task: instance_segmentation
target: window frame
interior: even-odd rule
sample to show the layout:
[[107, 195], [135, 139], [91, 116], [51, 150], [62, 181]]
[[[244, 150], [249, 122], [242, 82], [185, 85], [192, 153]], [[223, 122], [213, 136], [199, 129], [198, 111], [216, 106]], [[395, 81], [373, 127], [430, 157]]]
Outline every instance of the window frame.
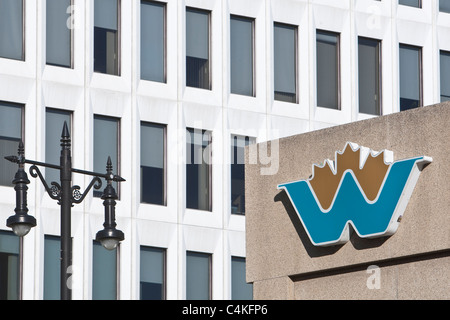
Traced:
[[150, 80], [142, 78], [142, 11], [140, 11], [140, 28], [141, 35], [139, 40], [140, 42], [140, 61], [139, 59], [140, 67], [139, 65], [140, 80], [149, 81], [167, 84], [167, 20], [168, 22], [167, 15], [167, 11], [168, 11], [166, 2], [157, 1], [153, 0], [140, 0], [140, 10], [142, 10], [142, 4], [145, 3], [154, 4], [163, 7], [163, 65], [163, 80], [162, 82], [154, 80]]
[[[242, 212], [232, 212], [232, 206], [233, 186], [233, 182], [232, 171], [233, 165], [240, 165], [238, 164], [244, 165], [244, 171], [245, 169], [245, 163], [234, 163], [234, 159], [238, 160], [234, 149], [237, 148], [237, 144], [234, 144], [234, 139], [242, 139], [245, 141], [248, 137], [248, 145], [245, 145], [244, 148], [248, 146], [256, 143], [256, 138], [251, 136], [235, 134], [231, 134], [230, 137], [231, 144], [230, 145], [230, 151], [232, 147], [233, 149], [233, 150], [230, 155], [230, 161], [231, 159], [230, 168], [229, 179], [230, 187], [229, 192], [230, 190], [230, 195], [229, 199], [230, 203], [230, 214], [232, 215], [241, 216], [245, 216], [246, 211], [245, 208], [245, 189], [244, 192], [244, 211]], [[245, 182], [245, 170], [244, 172], [244, 184]]]
[[[117, 138], [116, 136], [117, 142], [117, 167], [113, 167], [113, 171], [116, 175], [120, 176], [121, 168], [121, 118], [117, 117], [100, 114], [93, 114], [93, 134], [95, 131], [95, 119], [113, 120], [113, 119], [117, 121]], [[117, 182], [114, 186], [119, 202], [121, 195], [121, 184]], [[93, 140], [92, 147], [93, 152], [92, 153], [93, 165], [95, 165], [95, 139], [94, 134], [92, 136]], [[105, 159], [104, 171], [106, 174], [106, 163], [107, 159]], [[100, 197], [94, 195], [94, 198], [102, 198]], [[105, 181], [102, 181], [102, 189]], [[102, 190], [96, 192], [104, 192]], [[95, 172], [95, 167], [94, 170]]]
[[[143, 204], [157, 205], [167, 207], [167, 200], [168, 194], [167, 189], [168, 183], [167, 179], [168, 179], [167, 167], [168, 163], [167, 156], [168, 149], [167, 148], [167, 124], [162, 124], [154, 122], [144, 121], [140, 121], [140, 128], [142, 131], [142, 126], [149, 125], [161, 127], [163, 130], [163, 167], [164, 165], [163, 172], [163, 186], [162, 184], [163, 192], [163, 204], [158, 204], [146, 202], [143, 202], [142, 197], [143, 192], [142, 187], [142, 172], [140, 175], [140, 203]], [[141, 132], [140, 155], [140, 169], [142, 166], [142, 134]]]
[[122, 31], [121, 24], [122, 20], [121, 7], [121, 0], [117, 0], [117, 63], [117, 74], [111, 74], [106, 72], [104, 73], [99, 71], [95, 71], [95, 29], [96, 28], [95, 23], [95, 0], [93, 0], [93, 9], [94, 15], [93, 22], [92, 27], [93, 25], [92, 33], [93, 31], [92, 40], [92, 48], [93, 52], [92, 59], [92, 69], [93, 73], [101, 74], [121, 77], [121, 64], [122, 66], [121, 59], [121, 35]]
[[213, 254], [211, 253], [197, 251], [191, 250], [186, 250], [186, 256], [185, 254], [186, 260], [186, 267], [185, 271], [186, 279], [186, 299], [187, 297], [187, 278], [188, 280], [187, 273], [187, 263], [188, 255], [191, 254], [199, 256], [207, 257], [208, 259], [208, 282], [209, 286], [208, 291], [208, 300], [212, 300], [213, 298]]
[[[359, 40], [362, 40], [376, 42], [378, 43], [378, 60], [377, 62], [378, 66], [377, 70], [378, 82], [377, 80], [378, 90], [377, 94], [378, 96], [378, 113], [371, 115], [382, 116], [383, 114], [383, 101], [382, 78], [383, 75], [382, 70], [382, 49], [383, 49], [382, 45], [383, 41], [379, 39], [371, 38], [362, 36], [358, 36], [358, 64], [360, 59], [359, 54], [360, 54], [359, 49]], [[360, 90], [360, 69], [358, 66], [358, 112], [361, 113], [360, 108], [360, 98], [359, 94]]]
[[[442, 97], [447, 97], [445, 98], [449, 99], [444, 101], [450, 101], [450, 94], [449, 96], [443, 95], [442, 86], [443, 78], [442, 74], [445, 73], [442, 67], [442, 62], [443, 56], [446, 56], [449, 61], [449, 65], [450, 63], [450, 50], [439, 50], [439, 84], [440, 82], [439, 89], [439, 96], [441, 104], [443, 102]], [[447, 77], [450, 77], [450, 73], [449, 76]]]
[[[116, 258], [115, 256], [115, 261], [116, 275], [115, 273], [116, 289], [115, 300], [120, 300], [120, 242], [117, 246], [117, 247], [110, 251], [104, 248], [100, 242], [94, 239], [92, 239], [92, 258], [91, 269], [92, 275], [91, 288], [91, 292], [92, 294], [91, 299], [94, 300], [94, 280], [95, 282], [94, 271], [94, 246], [96, 246], [101, 250], [107, 250], [108, 253], [112, 253], [115, 252]], [[105, 300], [103, 299], [95, 299], [96, 300]]]
[[332, 108], [324, 106], [320, 106], [317, 102], [316, 106], [319, 107], [331, 110], [335, 110], [339, 111], [342, 110], [342, 95], [341, 91], [342, 89], [341, 64], [341, 33], [322, 29], [316, 29], [316, 53], [315, 57], [316, 61], [316, 103], [317, 101], [318, 91], [318, 87], [317, 83], [318, 79], [317, 72], [318, 59], [317, 58], [317, 33], [332, 35], [336, 36], [337, 43], [336, 44], [336, 56], [337, 66], [336, 70], [337, 90], [337, 108]]
[[[60, 65], [52, 63], [47, 62], [47, 0], [45, 2], [46, 9], [45, 7], [46, 13], [45, 30], [46, 40], [45, 47], [46, 45], [45, 64], [46, 65], [63, 68], [74, 69], [74, 28], [70, 28], [70, 51], [69, 49], [70, 55], [70, 61], [69, 66]], [[68, 0], [71, 2], [70, 3], [69, 7], [74, 9], [75, 10], [74, 0]], [[69, 14], [70, 16], [72, 13], [72, 9]]]
[[[49, 249], [47, 246], [47, 240], [52, 241], [59, 242], [60, 247], [61, 237], [59, 236], [48, 234], [44, 234], [44, 251], [43, 258], [44, 262], [43, 273], [43, 279], [42, 283], [43, 289], [43, 294], [42, 299], [45, 300], [52, 300], [54, 299], [49, 299], [49, 297], [46, 298], [46, 288], [51, 289], [45, 285], [48, 283], [46, 279], [46, 262], [51, 262], [46, 259], [48, 257], [47, 254], [47, 249]], [[56, 292], [53, 292], [58, 295], [57, 301], [58, 300], [60, 300], [60, 271], [59, 254], [57, 254], [58, 259], [57, 264], [58, 265], [56, 269], [58, 273], [55, 277], [57, 284]], [[58, 253], [60, 251], [59, 247], [58, 249]]]
[[[419, 63], [418, 69], [419, 75], [419, 103], [417, 107], [418, 108], [423, 107], [424, 105], [424, 99], [423, 94], [424, 96], [423, 87], [423, 47], [418, 46], [409, 44], [401, 43], [400, 42], [398, 46], [399, 50], [399, 64], [398, 68], [399, 68], [398, 80], [399, 90], [398, 94], [399, 100], [398, 99], [399, 107], [399, 111], [403, 111], [401, 109], [401, 73], [400, 56], [400, 52], [402, 47], [412, 49], [418, 49]], [[405, 109], [408, 110], [410, 109]]]
[[[167, 248], [156, 247], [154, 246], [140, 245], [139, 250], [140, 258], [142, 253], [142, 249], [147, 249], [159, 251], [161, 252], [163, 257], [162, 258], [163, 279], [162, 289], [161, 300], [167, 300]], [[139, 266], [139, 285], [141, 282], [141, 275], [142, 271], [141, 266]], [[139, 300], [142, 300], [141, 293], [140, 291], [139, 296]]]
[[288, 101], [284, 100], [276, 99], [275, 90], [275, 45], [273, 52], [273, 62], [272, 60], [274, 71], [273, 69], [274, 76], [273, 85], [273, 89], [274, 101], [278, 101], [282, 102], [298, 104], [299, 102], [299, 78], [298, 80], [299, 74], [299, 63], [298, 59], [299, 52], [298, 48], [299, 38], [298, 40], [299, 29], [298, 25], [295, 25], [281, 22], [273, 21], [273, 42], [275, 42], [275, 26], [286, 27], [294, 29], [294, 66], [295, 74], [294, 78], [295, 84], [294, 82], [295, 92], [295, 101]]
[[[255, 18], [245, 16], [236, 14], [230, 14], [229, 18], [230, 20], [230, 44], [229, 42], [230, 48], [230, 84], [229, 82], [230, 88], [230, 94], [243, 95], [249, 97], [256, 97], [256, 53], [255, 51], [256, 41], [255, 37], [256, 33], [256, 23]], [[232, 83], [231, 68], [232, 61], [231, 56], [231, 35], [232, 37], [231, 30], [231, 22], [233, 18], [238, 19], [245, 20], [251, 23], [251, 34], [252, 40], [251, 38], [252, 55], [251, 53], [252, 59], [252, 91], [251, 95], [244, 94], [232, 92], [232, 88], [231, 81]]]
[[[18, 253], [10, 253], [10, 255], [16, 256], [17, 260], [17, 269], [14, 271], [17, 271], [17, 277], [14, 281], [16, 282], [16, 287], [15, 289], [17, 296], [11, 297], [11, 300], [22, 300], [23, 296], [23, 241], [23, 237], [17, 237], [12, 231], [0, 230], [0, 235], [8, 236], [18, 241], [17, 246], [18, 244]], [[0, 252], [0, 253], [9, 254], [6, 252]], [[7, 288], [9, 287], [7, 283]], [[8, 291], [6, 294], [8, 295]]]
[[414, 8], [422, 9], [422, 0], [417, 0], [419, 1], [418, 6], [414, 6], [406, 4], [399, 3], [402, 1], [400, 0], [398, 0], [398, 5], [405, 6], [409, 7]]
[[[70, 116], [70, 124], [68, 124], [70, 134], [72, 143], [71, 144], [71, 148], [73, 151], [74, 139], [75, 135], [72, 133], [74, 133], [73, 128], [74, 130], [73, 121], [73, 111], [69, 110], [61, 109], [50, 107], [45, 107], [45, 118], [47, 122], [47, 112], [54, 113], [65, 113]], [[47, 155], [47, 147], [48, 149], [47, 140], [47, 132], [45, 129], [45, 151], [44, 149], [45, 155], [45, 161], [48, 162]], [[47, 180], [47, 169], [46, 167], [44, 176]], [[55, 165], [59, 165], [59, 163], [54, 163]], [[47, 123], [45, 126], [46, 130], [47, 128]], [[61, 126], [61, 133], [63, 128]], [[60, 133], [58, 133], [58, 138], [60, 135]]]
[[[450, 7], [447, 7], [449, 8], [445, 10], [441, 9], [441, 1], [444, 1], [442, 0], [438, 0], [439, 4], [439, 8], [438, 9], [440, 13], [443, 13], [450, 14]], [[450, 3], [447, 4], [450, 6]]]
[[[202, 153], [202, 157], [200, 165], [207, 165], [208, 167], [208, 188], [209, 192], [208, 197], [208, 209], [192, 208], [188, 207], [188, 203], [187, 199], [188, 195], [188, 191], [187, 183], [188, 185], [187, 169], [189, 164], [193, 164], [187, 161], [187, 157], [188, 153], [186, 149], [186, 155], [185, 159], [186, 161], [185, 170], [186, 170], [185, 174], [186, 182], [185, 184], [186, 188], [185, 192], [186, 202], [186, 209], [196, 210], [208, 212], [213, 212], [213, 185], [212, 176], [213, 172], [212, 157], [213, 154], [212, 149], [212, 143], [213, 139], [212, 135], [212, 131], [204, 129], [199, 129], [190, 127], [186, 127], [186, 146], [187, 148], [188, 138], [187, 132], [189, 131], [189, 134], [193, 134], [201, 130], [202, 136], [202, 140], [206, 132], [209, 136], [208, 145], [205, 147], [208, 148], [209, 146], [209, 159], [210, 163], [205, 163], [203, 155], [204, 150], [203, 147], [203, 143], [201, 146], [203, 150]], [[190, 140], [188, 145], [193, 145], [192, 140]], [[198, 163], [195, 163], [195, 155], [194, 157], [194, 165], [199, 165]], [[197, 189], [198, 191], [198, 184]], [[192, 159], [192, 153], [191, 156]]]
[[[211, 33], [212, 25], [212, 11], [210, 10], [195, 7], [187, 6], [185, 8], [185, 39], [186, 43], [185, 66], [185, 83], [186, 87], [206, 90], [212, 91], [212, 50], [211, 46], [212, 42], [212, 31]], [[188, 39], [187, 34], [187, 13], [188, 11], [207, 14], [208, 18], [208, 84], [207, 88], [191, 86], [187, 85], [187, 76], [188, 78], [187, 69], [187, 43]]]
[[[237, 262], [238, 263], [244, 263], [246, 269], [247, 265], [247, 261], [246, 257], [243, 257], [232, 255], [230, 260], [231, 270], [230, 278], [231, 282], [230, 299], [233, 300], [239, 300], [241, 299], [234, 297], [233, 299], [233, 294], [234, 290], [233, 285], [235, 279], [236, 279], [234, 274], [233, 273], [233, 264]], [[253, 285], [254, 284], [245, 282], [245, 285], [247, 285], [251, 286], [252, 294], [252, 300], [253, 298]]]
[[[24, 104], [13, 102], [2, 100], [0, 100], [0, 107], [4, 106], [5, 105], [13, 107], [20, 108], [21, 110], [21, 137], [17, 143], [17, 149], [21, 140], [25, 146], [26, 145], [25, 136], [25, 104]], [[10, 188], [8, 187], [14, 188], [13, 184], [12, 183], [9, 185], [4, 185], [0, 184], [0, 187], [5, 187]], [[12, 173], [11, 176], [11, 181], [12, 181], [14, 177]], [[16, 139], [12, 139], [10, 140], [14, 140]]]
[[26, 43], [26, 13], [25, 15], [26, 9], [26, 1], [24, 0], [20, 0], [22, 3], [22, 32], [21, 37], [22, 37], [21, 41], [21, 45], [22, 49], [21, 56], [19, 59], [1, 56], [0, 55], [0, 59], [5, 59], [24, 62], [26, 61], [26, 47], [25, 49]]

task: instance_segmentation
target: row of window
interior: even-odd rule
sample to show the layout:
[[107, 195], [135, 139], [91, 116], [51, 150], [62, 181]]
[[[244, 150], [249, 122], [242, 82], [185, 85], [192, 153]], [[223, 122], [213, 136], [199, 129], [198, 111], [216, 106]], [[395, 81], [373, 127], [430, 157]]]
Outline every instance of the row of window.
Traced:
[[[166, 64], [166, 3], [141, 0], [141, 79], [166, 83], [167, 79]], [[255, 97], [255, 19], [234, 15], [230, 16], [230, 89], [231, 93]], [[211, 12], [194, 8], [186, 8], [186, 86], [211, 90], [211, 59], [210, 40]], [[94, 71], [114, 75], [120, 75], [120, 0], [94, 0]], [[298, 27], [276, 22], [273, 27], [274, 39], [274, 100], [297, 103], [299, 98], [297, 79], [297, 55]], [[340, 110], [340, 34], [317, 29], [316, 37], [317, 61], [317, 106]], [[65, 67], [73, 67], [72, 51], [73, 43], [73, 28], [70, 28], [70, 16], [73, 12], [72, 0], [46, 0], [46, 14], [47, 64]], [[358, 38], [359, 91], [359, 112], [376, 115], [382, 114], [381, 93], [381, 40]], [[400, 44], [400, 111], [422, 105], [421, 48]], [[23, 1], [11, 0], [0, 0], [0, 43], [7, 43], [11, 45], [0, 47], [0, 57], [24, 60], [24, 54], [22, 37], [23, 31]], [[449, 89], [448, 52], [441, 52], [441, 92], [442, 100], [448, 96]], [[421, 0], [399, 0], [402, 5], [421, 7]], [[440, 11], [450, 12], [450, 0], [439, 0]]]
[[[166, 300], [167, 284], [166, 249], [153, 247], [140, 246], [140, 300]], [[118, 298], [118, 282], [117, 277], [120, 254], [118, 250], [109, 251], [103, 248], [100, 243], [93, 241], [92, 279], [92, 299], [97, 300], [114, 300]], [[0, 288], [0, 300], [14, 300], [19, 298], [20, 269], [19, 252], [19, 238], [11, 232], [0, 231], [0, 276], [2, 280]], [[200, 299], [204, 300], [212, 298], [212, 254], [186, 251], [186, 299], [193, 300]], [[44, 268], [43, 299], [48, 300], [60, 300], [60, 237], [45, 235], [44, 240]], [[252, 285], [245, 282], [245, 258], [237, 257], [231, 257], [231, 299], [240, 300], [247, 300], [252, 299]]]
[[[399, 4], [402, 5], [418, 8], [422, 8], [422, 0], [399, 0]], [[439, 11], [441, 12], [450, 13], [450, 1], [448, 0], [438, 0], [439, 4]], [[381, 0], [377, 0], [379, 1]]]
[[[145, 122], [141, 122], [140, 170], [141, 192], [141, 202], [159, 205], [167, 206], [167, 125]], [[186, 207], [192, 209], [212, 211], [212, 152], [211, 148], [212, 136], [210, 131], [188, 128], [186, 129]], [[94, 172], [106, 172], [106, 160], [111, 157], [114, 170], [120, 170], [120, 119], [106, 116], [94, 115], [94, 156]], [[245, 173], [244, 148], [256, 139], [232, 134], [230, 143], [231, 149], [230, 169], [231, 173], [231, 214], [245, 214]], [[22, 105], [0, 101], [0, 158], [17, 153], [18, 142], [23, 138], [24, 107]], [[60, 136], [64, 122], [68, 123], [70, 128], [72, 121], [72, 112], [47, 108], [46, 113], [46, 139], [45, 150], [46, 162], [58, 165], [60, 156]], [[0, 161], [0, 185], [11, 186], [12, 174], [16, 170], [15, 165], [4, 161]], [[45, 177], [48, 182], [59, 181], [59, 172], [55, 169], [46, 168]], [[94, 197], [101, 197], [103, 191], [94, 191]], [[116, 183], [115, 188], [119, 191]]]

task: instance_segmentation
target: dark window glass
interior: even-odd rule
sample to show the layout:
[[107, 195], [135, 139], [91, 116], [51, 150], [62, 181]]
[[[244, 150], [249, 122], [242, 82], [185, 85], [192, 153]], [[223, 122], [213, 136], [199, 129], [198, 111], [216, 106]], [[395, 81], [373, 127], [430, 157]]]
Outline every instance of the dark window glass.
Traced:
[[211, 89], [210, 80], [210, 34], [209, 30], [210, 26], [210, 12], [190, 8], [186, 8], [186, 86], [207, 89]]
[[[71, 128], [71, 112], [60, 110], [47, 108], [46, 113], [46, 123], [45, 127], [46, 133], [45, 157], [47, 163], [56, 165], [60, 165], [60, 160], [61, 150], [60, 141], [63, 128], [65, 122], [67, 122], [68, 128]], [[55, 182], [60, 182], [60, 175], [59, 170], [49, 168], [45, 168], [45, 176], [48, 183]], [[69, 133], [73, 136], [72, 132]]]
[[210, 211], [212, 210], [211, 195], [211, 133], [206, 130], [187, 129], [186, 170], [186, 204], [187, 208]]
[[19, 279], [20, 275], [19, 256], [19, 238], [11, 232], [0, 231], [0, 300], [19, 300]]
[[[119, 119], [115, 118], [95, 115], [94, 118], [94, 171], [100, 173], [106, 173], [106, 166], [108, 157], [111, 157], [113, 168], [113, 173], [119, 175], [119, 169], [118, 165], [119, 155]], [[106, 186], [106, 180], [102, 177], [102, 188], [99, 190], [94, 190], [94, 197], [101, 197], [103, 193], [103, 190]], [[113, 186], [119, 195], [118, 185], [117, 182], [113, 182]]]
[[166, 126], [152, 123], [142, 123], [141, 126], [141, 202], [160, 205], [166, 205], [165, 160], [165, 146]]
[[377, 115], [381, 115], [381, 86], [380, 82], [381, 78], [381, 71], [380, 67], [381, 55], [381, 41], [377, 40], [360, 37], [358, 45], [358, 58], [359, 60], [358, 64], [359, 76], [359, 112], [368, 114]]
[[441, 102], [448, 101], [450, 101], [450, 52], [441, 51], [440, 54], [440, 75], [441, 97]]
[[22, 0], [0, 0], [0, 57], [5, 58], [19, 60], [25, 60], [23, 44], [24, 43], [23, 12], [24, 5]]
[[231, 264], [231, 269], [232, 267], [231, 274], [232, 282], [231, 287], [232, 291], [231, 300], [253, 300], [253, 285], [246, 282], [246, 259], [239, 257], [232, 257]]
[[231, 214], [245, 214], [245, 146], [254, 143], [255, 140], [252, 138], [234, 135], [232, 135], [231, 140]]
[[412, 7], [421, 8], [421, 0], [399, 0], [399, 4], [402, 5], [408, 6]]
[[165, 14], [166, 6], [164, 3], [148, 1], [141, 1], [141, 79], [161, 82], [165, 82]]
[[93, 300], [116, 300], [117, 298], [117, 248], [110, 250], [105, 249], [100, 242], [93, 241], [93, 273], [92, 296]]
[[60, 237], [54, 236], [45, 235], [44, 240], [44, 300], [60, 300], [60, 271], [61, 267], [60, 258]]
[[72, 2], [71, 0], [46, 0], [46, 63], [52, 65], [64, 67], [71, 67], [71, 58], [72, 44], [71, 46], [72, 38], [71, 29], [69, 28], [71, 24], [68, 25], [68, 19], [73, 19], [70, 15], [72, 12], [71, 6]]
[[140, 300], [165, 300], [165, 249], [146, 247], [141, 247], [140, 252]]
[[188, 251], [186, 255], [186, 300], [207, 300], [211, 299], [211, 281], [212, 255], [210, 254], [196, 252], [192, 252]]
[[94, 5], [94, 71], [96, 72], [114, 75], [119, 75], [119, 5], [118, 0], [95, 0]]
[[450, 13], [450, 0], [439, 0], [439, 11], [441, 12]]
[[421, 71], [422, 57], [422, 48], [406, 45], [400, 45], [399, 57], [400, 59], [400, 111], [416, 108], [422, 106], [422, 75]]
[[231, 93], [250, 96], [254, 96], [254, 73], [253, 69], [254, 65], [253, 41], [254, 33], [254, 19], [236, 16], [231, 16], [230, 21], [230, 47], [231, 77]]
[[340, 97], [339, 68], [340, 63], [339, 58], [339, 34], [318, 30], [317, 35], [317, 106], [333, 109], [340, 109]]
[[297, 102], [297, 83], [296, 79], [297, 75], [297, 58], [296, 60], [297, 52], [297, 27], [279, 23], [274, 23], [274, 99], [276, 100], [295, 103]]
[[14, 179], [14, 175], [17, 170], [17, 164], [12, 163], [4, 160], [5, 156], [17, 155], [19, 143], [22, 138], [23, 107], [21, 105], [0, 101], [0, 175], [0, 185], [5, 186], [12, 186], [12, 180]]

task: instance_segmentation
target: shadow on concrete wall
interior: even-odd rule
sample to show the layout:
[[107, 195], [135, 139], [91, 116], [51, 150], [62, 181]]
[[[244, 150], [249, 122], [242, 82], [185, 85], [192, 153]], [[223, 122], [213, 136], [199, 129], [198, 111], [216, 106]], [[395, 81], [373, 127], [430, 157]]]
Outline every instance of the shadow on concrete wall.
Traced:
[[[345, 244], [338, 245], [327, 247], [321, 247], [313, 245], [300, 220], [295, 209], [292, 204], [285, 190], [281, 190], [274, 198], [274, 201], [282, 203], [295, 229], [307, 252], [310, 257], [319, 257], [333, 254], [340, 250]], [[384, 237], [373, 239], [366, 239], [360, 238], [350, 225], [350, 233], [351, 231], [350, 241], [356, 250], [362, 250], [381, 246], [390, 237]]]

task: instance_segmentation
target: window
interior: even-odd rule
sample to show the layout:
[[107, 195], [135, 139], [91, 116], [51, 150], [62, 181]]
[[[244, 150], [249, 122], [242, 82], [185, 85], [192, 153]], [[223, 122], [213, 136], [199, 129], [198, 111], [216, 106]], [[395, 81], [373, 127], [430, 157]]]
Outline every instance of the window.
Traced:
[[297, 74], [297, 27], [279, 23], [274, 23], [274, 99], [276, 100], [294, 103], [297, 103], [297, 80], [296, 82]]
[[[52, 164], [56, 165], [60, 165], [60, 160], [61, 148], [60, 143], [61, 135], [63, 128], [64, 122], [67, 122], [68, 128], [71, 128], [71, 112], [60, 110], [47, 108], [46, 113], [46, 123], [45, 127], [46, 133], [45, 156], [46, 162]], [[54, 181], [59, 183], [60, 179], [59, 170], [49, 168], [45, 168], [45, 175], [46, 179], [49, 184]]]
[[359, 60], [358, 64], [359, 76], [359, 112], [374, 115], [381, 115], [381, 41], [377, 40], [359, 37], [358, 42], [358, 56]]
[[252, 300], [253, 296], [253, 288], [252, 284], [246, 284], [246, 262], [245, 258], [237, 257], [231, 257], [231, 276], [232, 280], [231, 287], [232, 290], [231, 297], [232, 300]]
[[19, 237], [15, 236], [12, 232], [0, 231], [0, 300], [19, 300], [19, 279], [20, 275], [19, 254]]
[[245, 214], [245, 147], [255, 142], [255, 139], [247, 137], [232, 135], [231, 138], [231, 214]]
[[165, 255], [166, 251], [165, 249], [146, 247], [141, 247], [140, 252], [140, 300], [164, 300], [165, 298]]
[[186, 86], [211, 90], [210, 75], [210, 34], [209, 30], [210, 26], [210, 12], [191, 8], [187, 8], [186, 11]]
[[[100, 173], [106, 173], [106, 166], [108, 157], [111, 157], [113, 168], [113, 173], [119, 175], [119, 134], [119, 119], [116, 118], [94, 115], [94, 171]], [[102, 178], [102, 190], [94, 190], [94, 197], [101, 197], [103, 193], [103, 190], [106, 186], [106, 180]], [[113, 186], [119, 195], [118, 185], [117, 182], [113, 182]]]
[[440, 53], [440, 75], [441, 97], [441, 102], [448, 101], [450, 101], [450, 52], [442, 51]]
[[60, 272], [61, 268], [60, 259], [60, 236], [55, 236], [45, 235], [44, 238], [44, 300], [60, 300]]
[[24, 5], [23, 0], [0, 0], [0, 57], [5, 58], [19, 60], [25, 60], [24, 47], [24, 22], [23, 11]]
[[0, 186], [12, 186], [12, 180], [14, 179], [14, 175], [17, 170], [17, 164], [12, 163], [4, 160], [4, 156], [17, 155], [19, 143], [22, 139], [23, 131], [22, 132], [23, 124], [23, 107], [17, 104], [0, 101], [0, 160], [0, 182]]
[[322, 107], [339, 110], [340, 108], [340, 68], [339, 45], [339, 34], [325, 31], [321, 31], [317, 30], [317, 45], [317, 106]]
[[402, 111], [422, 106], [422, 54], [422, 48], [408, 45], [402, 45], [401, 43], [399, 52], [400, 64], [400, 111]]
[[94, 0], [94, 71], [96, 72], [114, 75], [119, 75], [119, 11], [119, 0]]
[[118, 249], [110, 250], [105, 249], [99, 241], [93, 241], [93, 270], [92, 277], [93, 281], [92, 288], [92, 300], [117, 300], [117, 289]]
[[166, 161], [165, 157], [166, 151], [166, 126], [157, 124], [143, 122], [141, 125], [141, 202], [160, 205], [166, 205]]
[[70, 19], [72, 0], [46, 0], [46, 64], [70, 68], [72, 64], [71, 58], [72, 44], [72, 31], [69, 27], [68, 23], [68, 19]]
[[450, 13], [450, 0], [439, 0], [439, 11], [441, 12]]
[[420, 0], [399, 0], [399, 4], [402, 5], [413, 7], [420, 8], [422, 7], [422, 1]]
[[166, 67], [165, 56], [166, 40], [165, 29], [166, 5], [163, 3], [148, 1], [141, 1], [141, 79], [160, 82], [166, 82]]
[[211, 195], [212, 197], [211, 186], [211, 171], [212, 167], [211, 162], [211, 133], [204, 130], [193, 129], [187, 128], [187, 147], [186, 152], [187, 156], [186, 161], [186, 208], [210, 211], [212, 210]]
[[254, 96], [254, 45], [254, 19], [236, 16], [232, 15], [230, 19], [230, 49], [231, 85], [231, 93], [250, 96]]
[[195, 252], [187, 251], [186, 258], [186, 300], [208, 300], [212, 298], [212, 288], [211, 284], [212, 274], [211, 270], [212, 268], [212, 255], [210, 254]]

